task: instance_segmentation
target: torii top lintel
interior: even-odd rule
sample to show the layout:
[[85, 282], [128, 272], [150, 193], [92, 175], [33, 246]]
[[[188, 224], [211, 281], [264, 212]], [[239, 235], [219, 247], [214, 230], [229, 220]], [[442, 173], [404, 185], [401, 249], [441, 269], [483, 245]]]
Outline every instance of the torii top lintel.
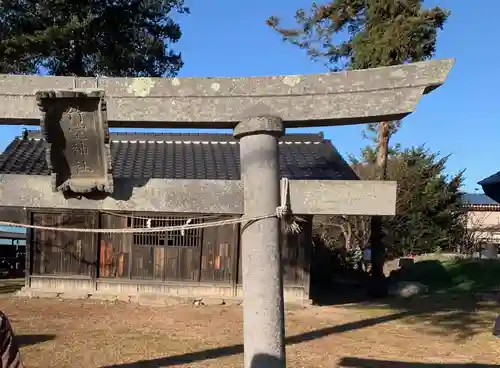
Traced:
[[250, 116], [271, 115], [281, 117], [286, 127], [302, 127], [355, 124], [400, 119], [413, 112], [422, 95], [429, 92], [443, 84], [454, 63], [454, 59], [441, 59], [388, 67], [323, 74], [306, 75], [236, 78], [112, 78], [104, 77], [94, 78], [43, 76], [0, 75], [0, 124], [24, 125], [39, 125], [40, 113], [35, 100], [35, 93], [41, 90], [100, 89], [105, 90], [109, 127], [146, 128], [233, 128], [243, 119]]

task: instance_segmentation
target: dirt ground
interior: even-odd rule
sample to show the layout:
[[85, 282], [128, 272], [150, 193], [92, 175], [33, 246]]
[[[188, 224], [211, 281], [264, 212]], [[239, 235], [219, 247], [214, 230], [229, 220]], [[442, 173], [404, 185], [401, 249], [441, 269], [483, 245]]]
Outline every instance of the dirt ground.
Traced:
[[[242, 308], [237, 306], [177, 307], [149, 307], [120, 303], [39, 299], [15, 299], [7, 296], [0, 298], [0, 309], [8, 313], [18, 337], [26, 367], [88, 368], [97, 367], [228, 367], [242, 367]], [[351, 305], [340, 307], [312, 307], [286, 311], [287, 337], [287, 359], [289, 367], [412, 367], [411, 362], [427, 363], [417, 367], [440, 367], [436, 363], [483, 363], [487, 367], [500, 366], [500, 339], [493, 337], [491, 331], [496, 310], [464, 312], [448, 311], [423, 314], [409, 311], [401, 311]], [[381, 364], [387, 361], [395, 362], [390, 365]]]

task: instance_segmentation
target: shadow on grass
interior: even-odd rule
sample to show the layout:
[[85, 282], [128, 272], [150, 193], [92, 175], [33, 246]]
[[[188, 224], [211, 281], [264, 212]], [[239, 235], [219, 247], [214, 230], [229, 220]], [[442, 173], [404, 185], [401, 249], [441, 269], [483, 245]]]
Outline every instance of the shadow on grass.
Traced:
[[441, 367], [446, 368], [489, 368], [498, 367], [498, 365], [471, 363], [462, 364], [454, 363], [417, 363], [413, 362], [391, 361], [380, 360], [349, 357], [345, 357], [339, 360], [338, 365], [347, 368], [418, 368], [433, 367], [437, 368]]
[[492, 330], [496, 316], [500, 311], [500, 293], [498, 289], [500, 285], [500, 260], [449, 259], [444, 261], [432, 260], [421, 261], [404, 267], [397, 271], [392, 273], [389, 280], [392, 285], [401, 282], [417, 282], [425, 285], [430, 289], [428, 293], [407, 298], [389, 297], [381, 299], [372, 299], [368, 297], [366, 287], [360, 285], [347, 288], [343, 285], [332, 285], [328, 291], [316, 292], [314, 303], [318, 305], [336, 305], [365, 311], [369, 309], [405, 312], [408, 314], [405, 322], [420, 324], [425, 323], [425, 333], [446, 334], [454, 333], [458, 339], [465, 339], [487, 330]]
[[500, 311], [498, 304], [493, 302], [485, 302], [475, 299], [472, 295], [455, 293], [430, 294], [412, 297], [407, 299], [391, 298], [374, 301], [365, 301], [344, 305], [345, 308], [356, 309], [365, 312], [370, 309], [377, 310], [397, 311], [406, 313], [405, 322], [415, 325], [416, 329], [426, 330], [424, 333], [442, 335], [455, 335], [458, 340], [465, 340], [477, 334], [487, 331], [492, 331], [497, 315]]
[[[166, 366], [175, 366], [212, 359], [216, 359], [244, 353], [242, 344], [233, 345], [177, 355], [167, 357], [148, 360], [144, 360], [131, 363], [124, 363], [106, 366], [102, 368], [137, 368], [141, 367], [154, 368], [158, 368]], [[286, 345], [292, 345], [299, 344], [335, 334], [356, 330], [407, 317], [408, 312], [402, 312], [389, 315], [381, 316], [324, 328], [304, 333], [286, 338]], [[260, 367], [256, 364], [255, 367]], [[265, 357], [260, 358], [265, 359]]]
[[[425, 333], [454, 334], [460, 339], [469, 337], [486, 329], [492, 330], [495, 318], [495, 313], [500, 312], [498, 304], [482, 301], [477, 292], [489, 290], [493, 285], [498, 285], [495, 280], [500, 276], [500, 261], [472, 264], [468, 261], [462, 261], [447, 265], [438, 261], [421, 265], [415, 264], [417, 268], [433, 269], [432, 272], [419, 269], [420, 275], [414, 270], [410, 271], [423, 283], [422, 279], [431, 280], [428, 294], [405, 299], [397, 298], [390, 298], [374, 300], [367, 298], [367, 294], [363, 287], [341, 285], [337, 289], [332, 288], [317, 304], [342, 305], [347, 308], [358, 308], [366, 313], [369, 308], [388, 311], [385, 315], [319, 329], [286, 338], [286, 345], [298, 344], [331, 335], [373, 326], [383, 323], [404, 319], [406, 322], [418, 324], [415, 328], [425, 328]], [[142, 367], [157, 368], [167, 366], [176, 366], [235, 355], [243, 353], [243, 345], [239, 344], [166, 357], [121, 364], [110, 365], [102, 368], [135, 368]], [[469, 364], [436, 364], [383, 361], [345, 357], [340, 365], [348, 367], [461, 367], [496, 367], [493, 365]], [[253, 363], [252, 368], [272, 362], [271, 357], [260, 357], [261, 361]], [[393, 276], [393, 281], [402, 280], [418, 281], [406, 276]], [[493, 274], [491, 268], [496, 269], [497, 265], [499, 274]], [[480, 275], [476, 273], [484, 273], [490, 276]]]
[[[356, 321], [324, 328], [304, 333], [286, 338], [286, 345], [294, 345], [318, 339], [332, 335], [361, 329], [392, 321], [411, 318], [418, 318], [424, 315], [419, 313], [428, 313], [432, 315], [433, 304], [426, 303], [429, 311], [409, 307], [396, 313]], [[166, 357], [147, 360], [143, 360], [131, 363], [124, 363], [106, 366], [101, 368], [137, 368], [141, 367], [150, 368], [158, 368], [168, 366], [178, 366], [206, 360], [222, 358], [243, 353], [243, 345], [238, 344], [228, 346], [220, 347]], [[376, 365], [377, 361], [367, 361], [375, 365], [361, 365], [358, 367], [414, 367], [402, 362], [388, 362], [394, 365], [384, 365], [386, 362], [378, 362], [382, 365]], [[463, 315], [460, 323], [464, 323], [469, 326], [473, 323], [478, 323], [481, 321], [475, 320], [467, 320], [470, 316]], [[447, 365], [450, 367], [491, 367], [487, 365]], [[453, 314], [452, 316], [448, 316], [450, 325], [456, 323], [452, 318], [457, 318], [457, 314]], [[434, 366], [439, 367], [442, 365], [428, 365], [422, 364], [414, 366], [430, 367]]]
[[15, 340], [19, 346], [20, 347], [34, 345], [48, 341], [54, 340], [56, 336], [57, 335], [42, 334], [38, 335], [35, 334], [31, 335], [16, 335]]

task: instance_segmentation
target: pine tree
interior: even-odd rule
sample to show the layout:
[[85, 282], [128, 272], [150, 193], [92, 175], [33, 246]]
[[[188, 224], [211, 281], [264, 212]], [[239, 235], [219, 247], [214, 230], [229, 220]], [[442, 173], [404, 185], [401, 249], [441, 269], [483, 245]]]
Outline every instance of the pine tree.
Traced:
[[[464, 239], [468, 239], [467, 224], [467, 215], [463, 210], [463, 201], [461, 189], [464, 171], [452, 176], [445, 175], [448, 156], [442, 156], [437, 152], [433, 152], [422, 146], [403, 149], [398, 145], [391, 147], [388, 159], [387, 178], [398, 182], [396, 209], [396, 216], [384, 217], [382, 224], [382, 230], [389, 260], [404, 256], [411, 252], [417, 254], [441, 251], [455, 251], [464, 244]], [[363, 216], [336, 215], [334, 216], [315, 216], [313, 231], [314, 232], [316, 251], [323, 252], [314, 269], [314, 283], [321, 283], [332, 279], [332, 273], [352, 277], [359, 271], [360, 250], [369, 245], [370, 231], [370, 216]], [[377, 178], [377, 170], [373, 144], [362, 149], [360, 156], [351, 156], [351, 167], [362, 180], [373, 180]]]
[[180, 26], [169, 16], [172, 11], [183, 13], [188, 12], [183, 0], [5, 0], [0, 2], [0, 73], [35, 73], [44, 68], [51, 75], [99, 76], [174, 76], [182, 66], [181, 55], [169, 49], [170, 45], [178, 41], [181, 36]]
[[442, 156], [437, 152], [431, 152], [423, 146], [419, 146], [404, 150], [390, 157], [388, 168], [388, 180], [398, 180], [398, 206], [396, 216], [385, 218], [382, 224], [383, 231], [391, 256], [402, 256], [409, 252], [421, 253], [432, 252], [443, 250], [454, 251], [465, 231], [464, 222], [464, 214], [462, 210], [462, 193], [460, 189], [463, 182], [464, 170], [449, 178], [445, 173], [446, 166], [449, 156]]
[[[331, 70], [336, 71], [346, 69], [362, 69], [400, 64], [425, 60], [432, 57], [435, 53], [438, 30], [442, 28], [449, 15], [449, 11], [436, 7], [427, 10], [422, 7], [423, 0], [333, 0], [323, 5], [313, 4], [310, 10], [298, 9], [295, 18], [298, 28], [281, 27], [279, 17], [270, 17], [266, 23], [280, 33], [284, 39], [306, 50], [313, 59], [323, 59]], [[386, 121], [369, 125], [368, 129], [377, 132], [377, 141], [376, 160], [378, 168], [378, 179], [385, 180], [387, 175], [387, 159], [390, 136], [398, 131], [401, 122]], [[381, 231], [382, 219], [376, 216], [372, 218], [372, 231], [371, 235], [374, 285], [381, 285], [375, 287], [374, 294], [385, 294], [383, 279], [384, 250]]]

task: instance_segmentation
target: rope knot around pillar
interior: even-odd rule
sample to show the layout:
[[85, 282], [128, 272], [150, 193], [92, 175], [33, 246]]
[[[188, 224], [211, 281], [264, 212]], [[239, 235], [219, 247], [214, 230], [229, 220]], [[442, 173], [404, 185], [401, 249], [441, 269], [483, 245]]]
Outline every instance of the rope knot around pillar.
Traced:
[[276, 215], [278, 219], [284, 221], [285, 227], [285, 232], [295, 234], [301, 233], [302, 229], [298, 222], [299, 221], [305, 221], [292, 214], [288, 203], [289, 193], [289, 178], [282, 178], [281, 183], [281, 200], [280, 205], [276, 209]]

